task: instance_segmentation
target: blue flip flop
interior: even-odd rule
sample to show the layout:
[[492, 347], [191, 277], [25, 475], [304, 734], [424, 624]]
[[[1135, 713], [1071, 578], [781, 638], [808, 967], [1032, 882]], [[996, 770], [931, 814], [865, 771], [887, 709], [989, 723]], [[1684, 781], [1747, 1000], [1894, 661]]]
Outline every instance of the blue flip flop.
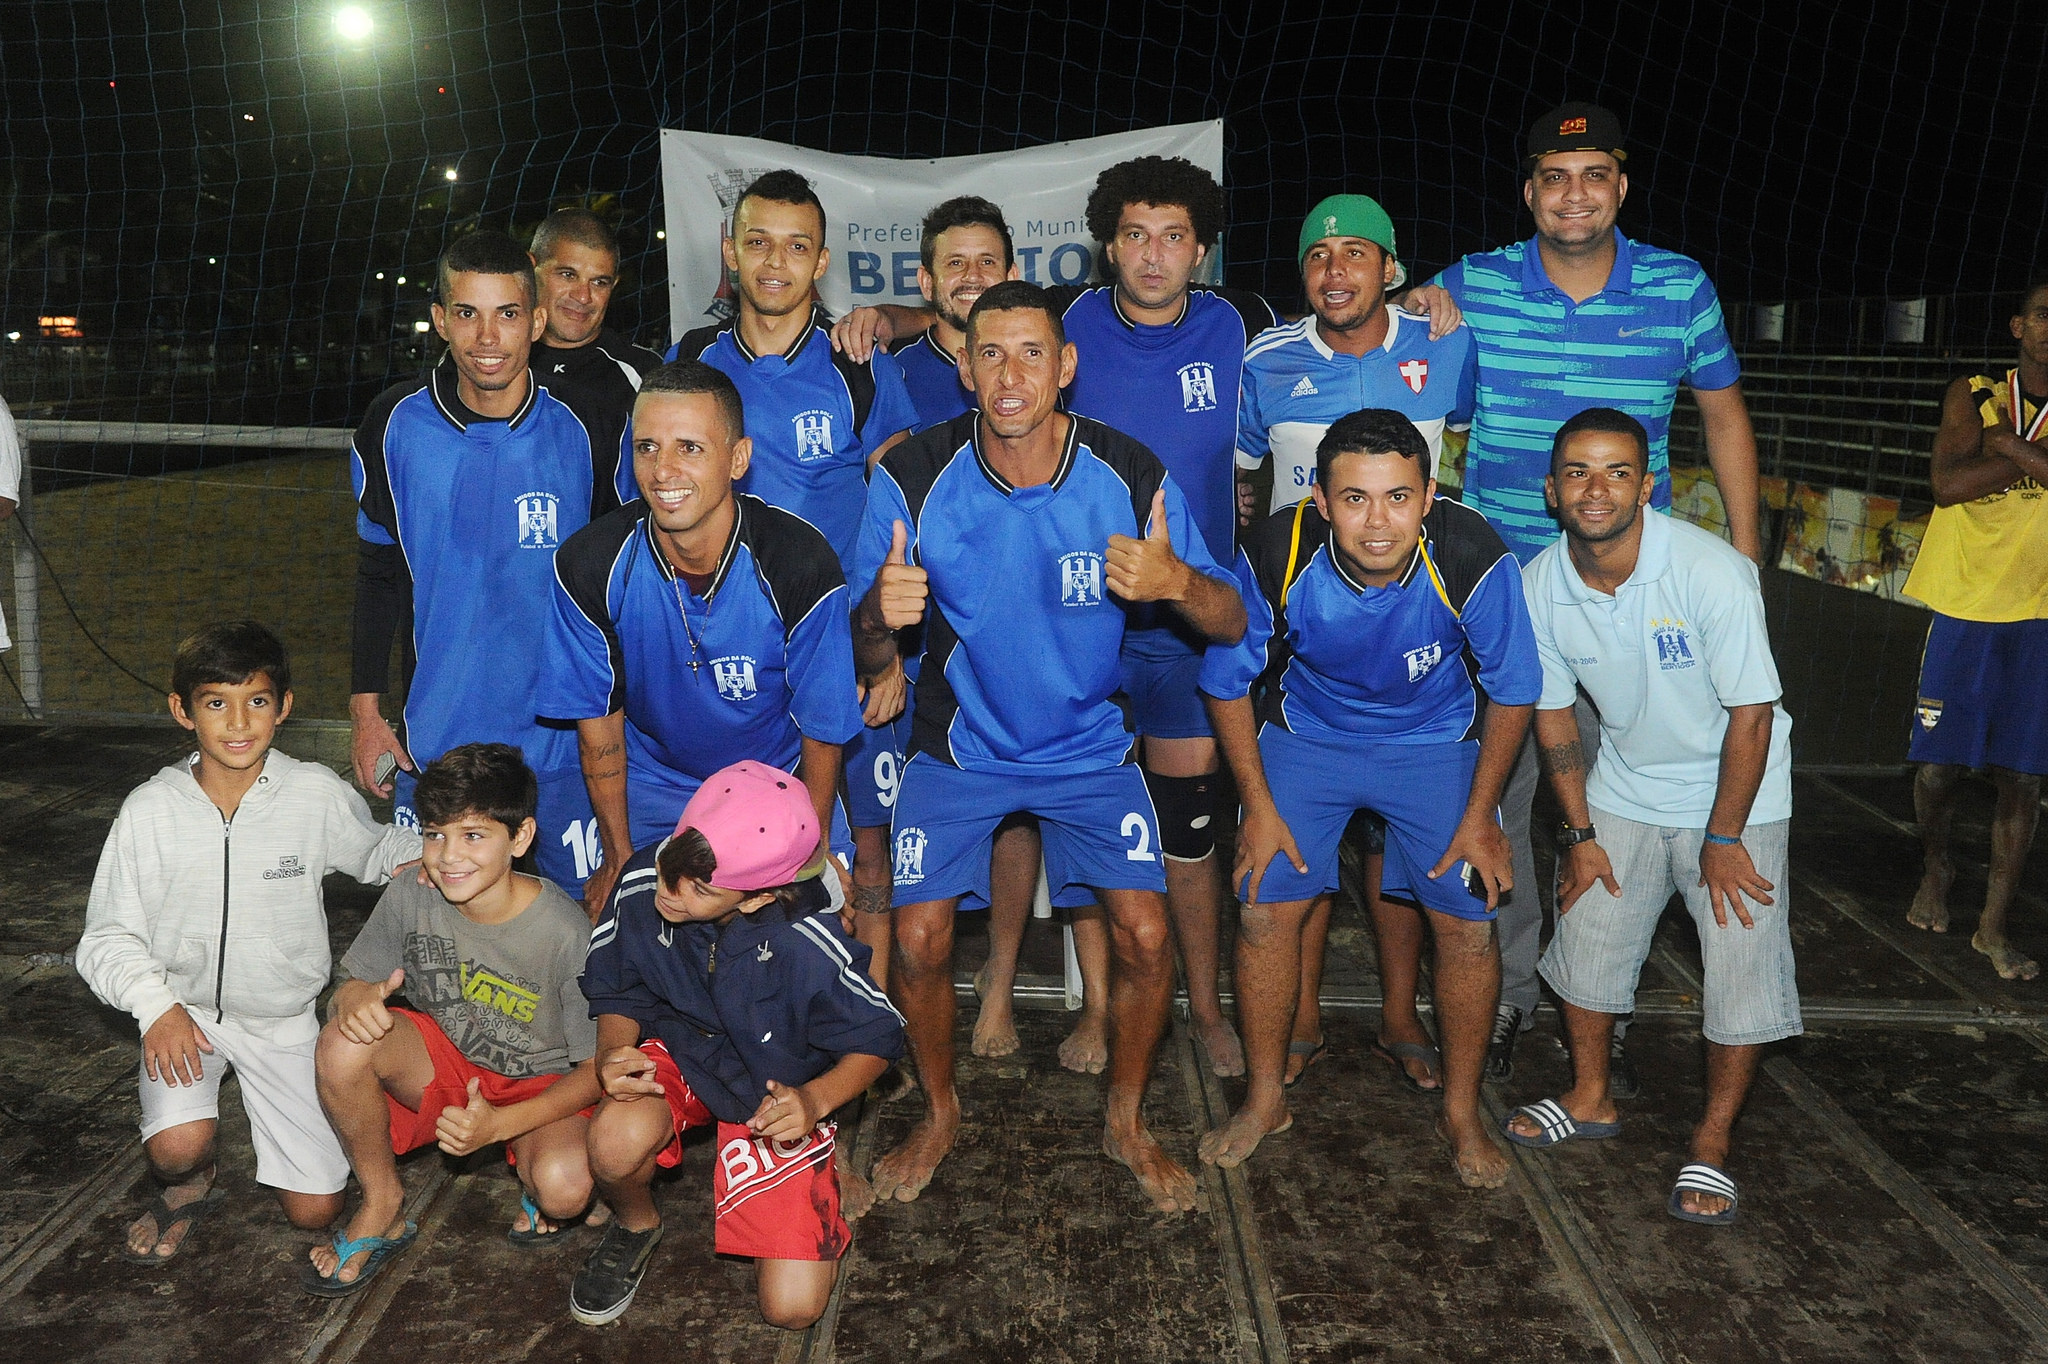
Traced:
[[[1503, 1133], [1510, 1142], [1520, 1146], [1536, 1149], [1545, 1149], [1573, 1140], [1607, 1140], [1618, 1136], [1621, 1130], [1621, 1122], [1577, 1121], [1557, 1099], [1546, 1099], [1516, 1108], [1503, 1125]], [[1540, 1127], [1541, 1135], [1532, 1137], [1514, 1131], [1511, 1119], [1518, 1115], [1527, 1115]]]
[[560, 1240], [566, 1232], [566, 1227], [560, 1224], [551, 1232], [536, 1231], [544, 1216], [530, 1194], [522, 1185], [520, 1199], [521, 1208], [527, 1219], [527, 1229], [512, 1228], [507, 1231], [507, 1238], [510, 1243], [521, 1248], [532, 1248], [539, 1245]]
[[[1668, 1201], [1667, 1210], [1675, 1219], [1709, 1225], [1723, 1225], [1736, 1221], [1739, 1198], [1736, 1184], [1724, 1171], [1710, 1164], [1695, 1162], [1682, 1167]], [[1719, 1213], [1707, 1214], [1685, 1210], [1680, 1197], [1688, 1192], [1726, 1198], [1729, 1206]]]
[[338, 1258], [336, 1273], [356, 1254], [367, 1251], [368, 1256], [355, 1280], [346, 1282], [321, 1274], [309, 1260], [301, 1264], [300, 1273], [302, 1286], [308, 1293], [327, 1298], [347, 1297], [362, 1290], [378, 1275], [385, 1263], [410, 1246], [417, 1236], [417, 1224], [408, 1219], [403, 1235], [393, 1238], [371, 1236], [350, 1240], [341, 1232], [333, 1233], [332, 1246]]

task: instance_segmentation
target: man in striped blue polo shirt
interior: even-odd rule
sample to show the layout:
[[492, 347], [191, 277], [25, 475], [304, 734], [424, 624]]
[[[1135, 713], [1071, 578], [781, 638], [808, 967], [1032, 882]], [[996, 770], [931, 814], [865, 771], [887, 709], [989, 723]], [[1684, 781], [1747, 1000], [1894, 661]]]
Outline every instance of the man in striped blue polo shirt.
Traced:
[[[1637, 418], [1649, 432], [1655, 510], [1669, 511], [1668, 432], [1678, 387], [1690, 387], [1700, 407], [1708, 457], [1723, 498], [1735, 547], [1753, 560], [1760, 556], [1755, 438], [1739, 384], [1740, 374], [1713, 286], [1697, 262], [1681, 254], [1629, 240], [1614, 225], [1628, 188], [1622, 132], [1616, 115], [1594, 104], [1568, 103], [1537, 118], [1527, 137], [1525, 198], [1537, 230], [1530, 240], [1462, 259], [1437, 277], [1462, 310], [1479, 348], [1476, 408], [1467, 454], [1463, 500], [1490, 520], [1525, 565], [1560, 533], [1543, 499], [1552, 441], [1559, 426], [1583, 409], [1608, 406]], [[1514, 1038], [1528, 1026], [1539, 995], [1535, 972], [1542, 911], [1534, 894], [1512, 895], [1499, 915], [1504, 980], [1487, 1076], [1496, 1082], [1511, 1077]], [[1501, 817], [1515, 845], [1517, 884], [1533, 888], [1536, 879], [1527, 830], [1538, 774], [1532, 740], [1525, 748], [1503, 796]], [[1633, 1092], [1632, 1078], [1618, 1062], [1618, 1092]], [[1589, 743], [1598, 744], [1590, 712], [1580, 718]]]

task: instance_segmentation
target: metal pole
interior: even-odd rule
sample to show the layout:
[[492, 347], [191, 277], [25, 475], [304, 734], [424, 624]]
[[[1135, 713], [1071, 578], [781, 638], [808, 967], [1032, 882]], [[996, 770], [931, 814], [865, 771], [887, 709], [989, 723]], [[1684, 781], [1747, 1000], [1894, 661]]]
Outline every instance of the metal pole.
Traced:
[[[13, 569], [15, 604], [13, 626], [17, 680], [29, 717], [43, 719], [43, 683], [40, 644], [39, 579], [37, 560], [25, 534], [13, 535]], [[30, 521], [32, 505], [31, 443], [25, 438], [20, 441], [21, 463], [17, 506], [13, 518], [25, 525]]]

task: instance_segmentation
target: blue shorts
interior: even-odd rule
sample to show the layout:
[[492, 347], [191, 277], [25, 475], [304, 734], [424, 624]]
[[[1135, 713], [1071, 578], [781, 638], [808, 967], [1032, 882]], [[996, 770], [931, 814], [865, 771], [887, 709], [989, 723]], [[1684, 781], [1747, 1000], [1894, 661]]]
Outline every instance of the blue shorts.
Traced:
[[[685, 807], [701, 785], [702, 780], [664, 767], [636, 764], [629, 757], [627, 775], [630, 832], [635, 849], [650, 847], [672, 835]], [[831, 850], [851, 866], [853, 843], [843, 801], [834, 800]]]
[[894, 904], [898, 906], [959, 898], [961, 910], [988, 906], [992, 844], [997, 827], [1012, 814], [1029, 813], [1038, 818], [1052, 904], [1069, 908], [1089, 904], [1096, 889], [1166, 890], [1155, 811], [1138, 766], [1131, 764], [1087, 774], [1024, 777], [967, 772], [921, 752], [906, 764], [896, 810], [893, 845]]
[[[588, 794], [580, 769], [538, 775], [537, 833], [531, 849], [538, 872], [574, 898], [581, 898], [584, 884], [601, 860], [601, 844]], [[401, 769], [394, 774], [394, 822], [400, 827], [417, 831], [420, 827], [413, 800], [417, 777]]]
[[2048, 671], [2048, 619], [1990, 623], [1963, 620], [1936, 613], [1925, 646], [1909, 751], [1911, 761], [1977, 768], [1995, 766], [2022, 773], [2048, 774]]
[[[1128, 699], [1132, 728], [1141, 736], [1164, 739], [1209, 738], [1212, 734], [1198, 684], [1204, 655], [1201, 650], [1188, 648], [1174, 635], [1161, 631], [1147, 632], [1145, 647], [1134, 647], [1128, 636], [1120, 658], [1122, 689]], [[1152, 639], [1163, 634], [1166, 642], [1154, 648]]]
[[1267, 867], [1257, 897], [1262, 904], [1308, 900], [1339, 885], [1338, 846], [1348, 823], [1359, 810], [1373, 811], [1385, 824], [1382, 894], [1419, 902], [1429, 909], [1462, 919], [1491, 920], [1483, 895], [1476, 898], [1463, 883], [1467, 865], [1459, 861], [1434, 881], [1427, 876], [1450, 844], [1466, 809], [1478, 754], [1477, 742], [1410, 745], [1362, 742], [1343, 744], [1308, 740], [1268, 723], [1259, 735], [1262, 763], [1276, 804], [1309, 868], [1304, 876], [1282, 855], [1276, 855]]
[[843, 747], [847, 815], [853, 828], [886, 828], [891, 824], [901, 780], [905, 748], [909, 739], [915, 696], [913, 688], [907, 692], [905, 710], [893, 720], [879, 726], [866, 727]]

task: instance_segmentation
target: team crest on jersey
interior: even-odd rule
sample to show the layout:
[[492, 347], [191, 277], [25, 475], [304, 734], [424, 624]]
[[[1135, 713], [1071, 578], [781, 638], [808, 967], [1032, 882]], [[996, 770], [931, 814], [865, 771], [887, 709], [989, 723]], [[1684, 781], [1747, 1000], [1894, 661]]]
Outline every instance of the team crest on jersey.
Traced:
[[1406, 651], [1403, 656], [1407, 666], [1409, 683], [1413, 684], [1420, 681], [1441, 662], [1443, 655], [1442, 643], [1434, 641], [1423, 647]]
[[515, 498], [518, 530], [518, 546], [523, 549], [552, 550], [559, 546], [558, 523], [558, 499], [554, 494], [543, 492], [527, 492]]
[[753, 699], [757, 693], [754, 661], [750, 656], [735, 655], [717, 658], [711, 661], [712, 672], [719, 696], [729, 701], [740, 702]]
[[798, 413], [793, 419], [797, 459], [801, 462], [814, 462], [830, 458], [833, 450], [831, 414], [818, 408]]
[[1944, 701], [1922, 696], [1916, 700], [1916, 716], [1923, 730], [1931, 731], [1937, 726], [1944, 709]]
[[1071, 607], [1087, 607], [1101, 605], [1103, 601], [1103, 559], [1100, 554], [1084, 551], [1062, 555], [1060, 562], [1061, 605]]
[[1420, 394], [1426, 385], [1428, 377], [1429, 366], [1427, 361], [1418, 357], [1407, 360], [1399, 366], [1397, 371], [1404, 382], [1414, 393]]
[[892, 880], [897, 886], [914, 885], [924, 880], [923, 860], [927, 842], [925, 831], [913, 826], [898, 829], [895, 834]]
[[1184, 410], [1194, 412], [1214, 410], [1219, 406], [1215, 376], [1212, 366], [1204, 361], [1184, 365], [1177, 371], [1181, 386]]
[[1684, 622], [1676, 620], [1655, 620], [1651, 625], [1657, 648], [1657, 661], [1660, 669], [1668, 671], [1692, 668], [1697, 660], [1689, 646], [1688, 634]]

